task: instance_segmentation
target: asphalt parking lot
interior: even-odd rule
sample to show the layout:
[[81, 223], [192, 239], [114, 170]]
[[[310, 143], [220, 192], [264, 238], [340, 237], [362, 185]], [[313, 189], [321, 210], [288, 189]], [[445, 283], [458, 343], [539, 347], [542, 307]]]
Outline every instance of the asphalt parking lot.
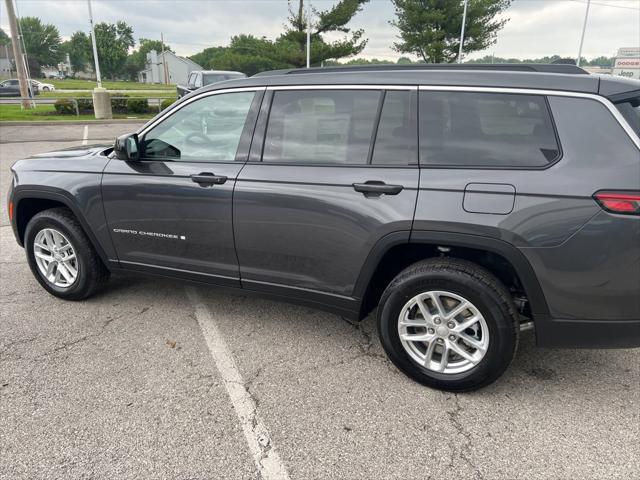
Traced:
[[[301, 479], [419, 478], [424, 479], [636, 479], [640, 466], [640, 350], [549, 350], [536, 348], [531, 334], [524, 333], [515, 362], [498, 382], [479, 392], [455, 395], [427, 389], [406, 378], [387, 361], [377, 338], [373, 317], [356, 326], [335, 315], [273, 301], [219, 293], [215, 289], [144, 278], [113, 277], [106, 291], [82, 303], [63, 302], [47, 294], [32, 277], [21, 248], [16, 245], [5, 210], [11, 163], [24, 156], [82, 143], [85, 126], [0, 126], [0, 180], [2, 204], [0, 247], [0, 479], [68, 478]], [[135, 125], [89, 125], [86, 143], [111, 142], [116, 135], [135, 129]]]

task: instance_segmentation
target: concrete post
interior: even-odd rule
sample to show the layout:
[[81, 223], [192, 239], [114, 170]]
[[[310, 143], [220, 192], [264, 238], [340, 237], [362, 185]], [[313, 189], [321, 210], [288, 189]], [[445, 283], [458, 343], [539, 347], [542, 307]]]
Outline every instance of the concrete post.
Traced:
[[109, 92], [104, 88], [95, 88], [92, 93], [93, 101], [94, 114], [96, 119], [112, 119], [112, 110]]

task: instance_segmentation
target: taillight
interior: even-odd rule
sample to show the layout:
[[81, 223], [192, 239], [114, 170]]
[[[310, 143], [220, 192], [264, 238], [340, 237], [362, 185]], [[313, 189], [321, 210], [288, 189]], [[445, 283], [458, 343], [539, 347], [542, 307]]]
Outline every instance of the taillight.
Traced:
[[633, 215], [640, 215], [640, 192], [616, 192], [603, 191], [595, 193], [594, 197], [603, 209], [611, 213]]

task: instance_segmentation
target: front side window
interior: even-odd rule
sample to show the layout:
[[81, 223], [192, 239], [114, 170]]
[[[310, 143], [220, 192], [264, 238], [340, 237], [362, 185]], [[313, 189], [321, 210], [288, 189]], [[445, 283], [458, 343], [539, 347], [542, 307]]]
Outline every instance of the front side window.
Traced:
[[543, 167], [558, 159], [560, 151], [546, 99], [542, 96], [514, 94], [462, 92], [424, 92], [420, 92], [419, 113], [420, 163], [428, 165], [510, 168], [517, 167]]
[[264, 143], [263, 161], [309, 164], [367, 164], [370, 146], [381, 92], [373, 90], [328, 90], [275, 91], [272, 103]]
[[184, 161], [234, 161], [236, 153], [248, 113], [255, 94], [254, 92], [238, 92], [213, 95], [198, 99], [176, 111], [147, 133], [142, 142], [143, 159]]

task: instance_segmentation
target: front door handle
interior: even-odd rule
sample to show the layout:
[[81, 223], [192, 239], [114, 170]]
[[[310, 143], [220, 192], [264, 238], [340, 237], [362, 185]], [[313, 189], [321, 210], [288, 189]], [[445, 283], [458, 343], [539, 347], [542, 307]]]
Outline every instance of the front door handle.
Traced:
[[229, 177], [220, 175], [216, 175], [210, 172], [201, 172], [203, 173], [191, 175], [190, 177], [192, 181], [201, 185], [202, 186], [207, 186], [224, 184]]
[[366, 196], [378, 196], [383, 194], [390, 195], [396, 195], [402, 191], [404, 187], [401, 185], [396, 185], [386, 184], [385, 182], [377, 181], [367, 181], [363, 183], [354, 183], [353, 186], [354, 190], [362, 193]]

